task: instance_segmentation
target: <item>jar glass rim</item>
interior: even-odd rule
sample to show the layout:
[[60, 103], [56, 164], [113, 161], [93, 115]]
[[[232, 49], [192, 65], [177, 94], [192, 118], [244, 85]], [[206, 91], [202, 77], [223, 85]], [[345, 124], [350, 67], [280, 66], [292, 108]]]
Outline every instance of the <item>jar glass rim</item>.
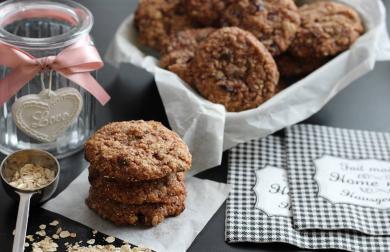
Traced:
[[[49, 49], [65, 47], [74, 43], [81, 37], [88, 34], [92, 28], [94, 22], [92, 13], [84, 6], [74, 1], [70, 0], [8, 0], [0, 4], [0, 15], [2, 18], [0, 21], [0, 41], [20, 48], [31, 49]], [[68, 31], [58, 35], [42, 38], [35, 38], [19, 36], [8, 31], [5, 28], [8, 24], [27, 17], [40, 18], [49, 18], [60, 19], [72, 25]]]

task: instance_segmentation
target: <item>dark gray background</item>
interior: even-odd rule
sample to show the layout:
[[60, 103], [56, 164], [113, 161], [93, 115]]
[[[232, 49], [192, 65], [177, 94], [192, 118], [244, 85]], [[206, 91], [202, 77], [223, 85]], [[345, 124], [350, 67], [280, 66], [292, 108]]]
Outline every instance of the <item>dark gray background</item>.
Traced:
[[[307, 122], [317, 124], [357, 129], [364, 129], [390, 132], [390, 63], [379, 62], [373, 71], [353, 83], [339, 94], [325, 107], [317, 114], [310, 118]], [[137, 119], [152, 119], [161, 121], [168, 126], [163, 107], [153, 80], [152, 76], [143, 70], [124, 63], [118, 71], [107, 65], [99, 74], [99, 80], [111, 94], [113, 99], [106, 107], [98, 107], [97, 116], [98, 127], [110, 121]], [[95, 17], [95, 26], [92, 33], [99, 50], [103, 55], [118, 26], [125, 17], [135, 10], [137, 1], [131, 0], [80, 0], [79, 2], [87, 6], [93, 13]], [[224, 229], [225, 205], [223, 205], [196, 239], [189, 250], [190, 251], [302, 251], [289, 245], [277, 244], [228, 244], [224, 242]], [[7, 196], [2, 188], [0, 188], [0, 251], [11, 251], [12, 241], [12, 231], [14, 227], [16, 218], [17, 204]], [[79, 233], [78, 238], [84, 241], [90, 237], [90, 228], [39, 208], [32, 208], [29, 226], [29, 234], [41, 224], [57, 218], [68, 228]], [[82, 152], [67, 159], [61, 161], [62, 168], [60, 184], [57, 194], [64, 189], [86, 166]], [[199, 177], [222, 182], [226, 182], [227, 167], [226, 160], [228, 153], [225, 153], [223, 165], [202, 173]], [[384, 1], [387, 9], [390, 10], [390, 1]], [[386, 23], [390, 24], [389, 17]]]

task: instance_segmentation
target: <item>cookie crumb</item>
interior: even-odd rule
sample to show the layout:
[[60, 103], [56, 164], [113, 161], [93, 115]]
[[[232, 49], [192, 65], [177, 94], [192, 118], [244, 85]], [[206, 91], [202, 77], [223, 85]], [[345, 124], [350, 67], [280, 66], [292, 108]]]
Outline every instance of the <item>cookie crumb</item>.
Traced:
[[42, 230], [46, 229], [46, 225], [44, 224], [42, 224], [38, 227]]

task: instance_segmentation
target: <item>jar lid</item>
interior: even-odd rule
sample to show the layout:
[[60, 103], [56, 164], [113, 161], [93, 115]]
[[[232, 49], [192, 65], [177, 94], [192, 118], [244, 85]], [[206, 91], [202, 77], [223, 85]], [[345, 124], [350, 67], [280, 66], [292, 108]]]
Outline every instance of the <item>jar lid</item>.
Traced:
[[[65, 47], [76, 42], [81, 36], [89, 34], [93, 24], [93, 15], [86, 7], [74, 1], [70, 0], [9, 0], [0, 4], [0, 33], [0, 40], [4, 43], [10, 44], [20, 48], [29, 49], [51, 49]], [[9, 28], [13, 23], [33, 20], [38, 23], [41, 19], [50, 22], [57, 22], [65, 24], [69, 28], [52, 36], [51, 35], [39, 37], [35, 36], [30, 37], [26, 36], [20, 36], [15, 32], [11, 32]]]

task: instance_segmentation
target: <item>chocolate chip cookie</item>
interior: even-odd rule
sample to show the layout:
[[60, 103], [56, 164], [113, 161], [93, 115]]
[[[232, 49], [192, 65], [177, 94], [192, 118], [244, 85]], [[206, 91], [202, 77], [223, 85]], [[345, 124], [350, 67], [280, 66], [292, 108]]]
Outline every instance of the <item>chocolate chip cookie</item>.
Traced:
[[234, 0], [184, 0], [187, 12], [190, 17], [196, 22], [201, 24], [205, 26], [217, 26], [219, 22], [221, 13], [223, 13], [227, 7], [229, 3]]
[[190, 169], [192, 158], [187, 146], [176, 133], [168, 129], [158, 122], [138, 120], [140, 121], [133, 121], [117, 122], [111, 123], [98, 130], [85, 144], [85, 157], [90, 163], [91, 169], [107, 176], [112, 177], [118, 180], [129, 181], [138, 181], [158, 179], [166, 176], [171, 173], [185, 171]]
[[328, 62], [331, 58], [327, 57], [323, 58], [310, 58], [312, 57], [304, 58], [295, 57], [289, 53], [285, 53], [275, 58], [281, 77], [286, 78], [293, 78], [297, 77], [298, 78], [303, 77], [311, 73], [322, 66]]
[[323, 2], [316, 2], [304, 5], [299, 8], [299, 12], [301, 16], [302, 24], [289, 50], [290, 53], [297, 57], [303, 58], [310, 57], [314, 57], [318, 58], [334, 56], [350, 47], [364, 31], [364, 27], [361, 19], [358, 13], [353, 9], [346, 5], [329, 1], [330, 2], [325, 1]]
[[215, 103], [223, 104], [228, 111], [233, 112], [241, 111], [257, 107], [268, 99], [272, 97], [275, 92], [279, 77], [276, 64], [272, 56], [266, 48], [252, 34], [237, 27], [228, 27], [217, 30], [213, 33], [198, 46], [193, 59], [190, 63], [189, 68], [193, 84], [202, 96]]
[[187, 15], [185, 15], [184, 8], [182, 0], [140, 0], [135, 14], [134, 21], [135, 26], [138, 32], [138, 39], [140, 43], [144, 45], [159, 51], [161, 49], [162, 43], [170, 35], [179, 31], [193, 27], [192, 23]]
[[194, 52], [199, 43], [209, 36], [213, 32], [217, 29], [211, 28], [199, 28], [197, 29], [187, 29], [176, 33], [171, 35], [167, 40], [163, 41], [163, 47], [161, 52], [163, 55], [174, 51], [181, 50], [188, 50]]
[[176, 197], [176, 201], [169, 204], [154, 203], [139, 205], [126, 205], [101, 196], [91, 190], [85, 204], [99, 215], [104, 218], [111, 221], [117, 225], [131, 225], [142, 224], [152, 226], [154, 226], [160, 223], [167, 217], [179, 215], [185, 208], [184, 203], [185, 197], [183, 196]]
[[239, 0], [229, 5], [222, 16], [222, 26], [236, 26], [251, 32], [256, 38], [260, 40], [273, 56], [276, 56], [286, 51], [293, 40], [300, 24], [300, 18], [298, 13], [298, 9], [293, 0]]
[[210, 34], [216, 30], [213, 28], [202, 28], [198, 29], [190, 29], [179, 32], [167, 39], [163, 46], [162, 52], [162, 56], [160, 60], [160, 66], [164, 68], [177, 74], [178, 76], [189, 84], [191, 83], [191, 77], [188, 73], [188, 63], [192, 60], [195, 51], [200, 42], [207, 38], [209, 34]]
[[183, 80], [187, 83], [189, 84], [193, 81], [191, 81], [191, 77], [188, 70], [188, 64], [192, 59], [194, 55], [194, 52], [190, 50], [182, 49], [183, 50], [179, 50], [173, 51], [167, 54], [162, 57], [161, 58], [159, 63], [160, 67], [164, 68], [170, 71], [175, 73]]
[[128, 183], [122, 182], [107, 176], [103, 176], [92, 169], [90, 169], [89, 178], [92, 190], [101, 197], [110, 199], [124, 204], [139, 205], [147, 203], [161, 203], [168, 204], [177, 201], [177, 197], [185, 195], [184, 173], [173, 173], [161, 179]]

